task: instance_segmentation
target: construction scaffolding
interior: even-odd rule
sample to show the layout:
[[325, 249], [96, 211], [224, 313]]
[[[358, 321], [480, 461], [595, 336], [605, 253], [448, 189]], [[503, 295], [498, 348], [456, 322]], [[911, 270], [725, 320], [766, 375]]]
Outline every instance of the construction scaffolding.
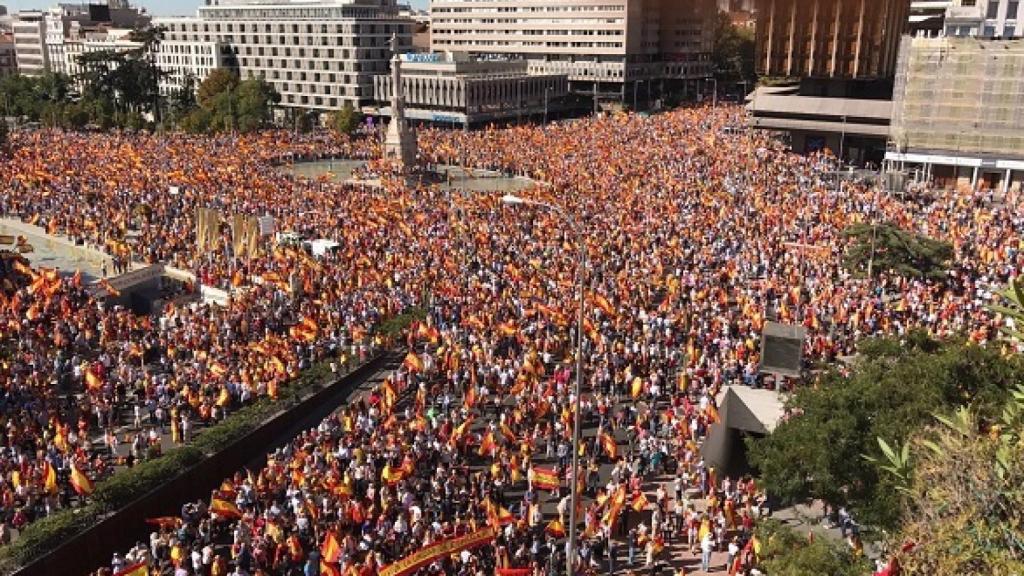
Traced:
[[991, 40], [947, 37], [943, 38], [903, 37], [898, 60], [891, 129], [891, 145], [897, 152], [918, 151], [953, 153], [957, 156], [1008, 159], [1024, 159], [1024, 40]]

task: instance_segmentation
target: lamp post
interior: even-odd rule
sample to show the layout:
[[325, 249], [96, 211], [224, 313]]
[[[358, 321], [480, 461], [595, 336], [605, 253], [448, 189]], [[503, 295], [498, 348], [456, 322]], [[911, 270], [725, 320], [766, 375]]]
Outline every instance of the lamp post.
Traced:
[[512, 194], [501, 196], [502, 203], [513, 206], [528, 205], [546, 209], [556, 214], [566, 222], [577, 238], [578, 252], [576, 276], [579, 301], [576, 332], [577, 339], [576, 362], [576, 375], [574, 387], [574, 415], [572, 445], [572, 470], [569, 535], [566, 564], [566, 576], [574, 576], [574, 559], [577, 547], [577, 530], [576, 511], [580, 496], [578, 492], [580, 468], [579, 463], [580, 427], [580, 411], [582, 380], [583, 330], [585, 305], [584, 282], [584, 272], [586, 268], [586, 253], [583, 242], [582, 232], [576, 220], [561, 208], [552, 204], [526, 199]]

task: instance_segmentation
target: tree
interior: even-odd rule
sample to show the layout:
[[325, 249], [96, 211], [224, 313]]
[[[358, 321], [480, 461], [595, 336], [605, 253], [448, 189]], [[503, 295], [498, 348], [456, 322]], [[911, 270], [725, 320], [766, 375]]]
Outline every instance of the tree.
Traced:
[[[1020, 343], [1024, 343], [1024, 280], [1017, 278], [1005, 289], [999, 295], [1003, 304], [991, 305], [989, 309], [1003, 317], [1004, 323], [1001, 327], [1002, 332], [1008, 337]], [[1012, 325], [1005, 321], [1012, 321]]]
[[215, 99], [219, 96], [232, 90], [239, 84], [239, 80], [237, 76], [229, 70], [224, 68], [217, 68], [212, 71], [200, 85], [197, 94], [197, 99], [200, 106], [209, 110], [213, 108]]
[[1007, 389], [1024, 379], [1024, 364], [1019, 357], [1005, 357], [995, 350], [957, 341], [938, 342], [921, 333], [912, 333], [902, 340], [890, 338], [867, 339], [860, 345], [858, 358], [849, 377], [837, 371], [826, 373], [817, 387], [800, 388], [787, 402], [787, 409], [793, 414], [768, 437], [749, 441], [751, 463], [759, 470], [768, 493], [785, 504], [820, 499], [833, 506], [847, 505], [862, 523], [890, 530], [899, 524], [899, 503], [898, 482], [863, 456], [884, 457], [876, 438], [884, 438], [892, 445], [902, 445], [932, 419], [932, 414], [968, 402], [982, 414], [992, 414]]
[[851, 226], [842, 232], [851, 242], [844, 257], [844, 264], [852, 273], [863, 276], [869, 273], [873, 276], [890, 271], [902, 276], [934, 280], [941, 280], [945, 277], [948, 264], [953, 255], [953, 249], [950, 244], [907, 231], [889, 223], [884, 223], [875, 225], [863, 223]]
[[234, 91], [234, 105], [232, 111], [235, 116], [234, 126], [244, 133], [262, 128], [270, 122], [272, 113], [272, 106], [280, 101], [280, 97], [270, 84], [260, 78], [251, 78], [240, 83]]
[[1011, 391], [998, 419], [991, 420], [965, 407], [951, 416], [937, 416], [940, 425], [931, 427], [914, 440], [915, 470], [911, 484], [906, 492], [903, 527], [890, 541], [892, 549], [902, 551], [895, 557], [901, 574], [937, 576], [968, 574], [1013, 575], [1024, 574], [1024, 469], [1024, 385]]
[[189, 72], [185, 76], [181, 87], [172, 91], [169, 98], [168, 105], [168, 112], [173, 122], [178, 123], [190, 113], [197, 108], [196, 89], [196, 77]]
[[734, 26], [728, 14], [724, 12], [719, 12], [716, 19], [712, 59], [715, 69], [715, 75], [720, 81], [737, 82], [747, 81], [752, 83], [756, 78], [754, 67], [755, 41], [753, 30]]
[[804, 576], [812, 574], [835, 576], [862, 576], [870, 571], [870, 566], [863, 558], [857, 557], [846, 543], [825, 537], [809, 538], [774, 520], [769, 519], [759, 523], [756, 532], [757, 539], [761, 544], [760, 560], [758, 564], [771, 576]]
[[331, 114], [330, 124], [332, 129], [339, 135], [352, 135], [363, 122], [363, 116], [361, 112], [355, 109], [351, 102], [346, 101], [342, 107]]

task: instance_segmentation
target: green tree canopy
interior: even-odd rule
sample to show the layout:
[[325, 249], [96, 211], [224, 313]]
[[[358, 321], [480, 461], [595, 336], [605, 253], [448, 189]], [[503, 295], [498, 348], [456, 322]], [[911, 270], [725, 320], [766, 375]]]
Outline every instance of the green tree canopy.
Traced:
[[1007, 576], [1024, 574], [1024, 468], [1024, 385], [1007, 394], [1008, 400], [995, 422], [983, 417], [973, 410], [964, 408], [952, 416], [936, 416], [940, 423], [926, 430], [915, 439], [913, 477], [905, 494], [903, 526], [891, 539], [890, 548], [901, 551], [896, 559], [903, 575], [937, 576], [972, 574]]
[[331, 129], [335, 131], [338, 135], [352, 135], [363, 121], [363, 116], [361, 112], [355, 109], [351, 102], [346, 101], [342, 107], [331, 114], [330, 123]]
[[847, 543], [826, 537], [809, 538], [774, 520], [769, 519], [759, 523], [756, 532], [756, 536], [761, 545], [759, 565], [771, 576], [799, 576], [818, 575], [841, 576], [862, 576], [870, 572], [870, 564], [862, 557], [857, 557]]
[[819, 498], [834, 506], [848, 505], [862, 523], [888, 529], [899, 524], [899, 497], [894, 478], [879, 473], [878, 467], [863, 456], [883, 457], [876, 438], [884, 438], [900, 446], [932, 419], [932, 414], [969, 402], [981, 414], [992, 414], [1008, 388], [1024, 380], [1024, 367], [1020, 358], [1002, 356], [998, 351], [960, 342], [937, 342], [920, 333], [912, 333], [902, 341], [890, 338], [865, 339], [851, 373], [846, 377], [836, 370], [825, 374], [818, 386], [799, 389], [786, 403], [793, 416], [779, 425], [769, 437], [750, 441], [750, 462], [761, 472], [767, 491], [785, 504]]
[[715, 69], [715, 76], [720, 80], [732, 82], [748, 81], [753, 82], [756, 78], [754, 67], [755, 39], [753, 31], [747, 28], [741, 28], [734, 26], [728, 14], [724, 12], [719, 12], [715, 24], [714, 41], [712, 55], [712, 59]]
[[951, 244], [906, 231], [890, 223], [884, 223], [875, 225], [863, 223], [851, 226], [842, 232], [851, 242], [844, 257], [844, 264], [854, 274], [863, 276], [869, 273], [874, 276], [883, 272], [891, 271], [902, 276], [938, 280], [945, 278], [948, 264], [954, 254]]
[[229, 70], [224, 68], [217, 68], [212, 71], [200, 85], [198, 90], [197, 99], [200, 106], [209, 110], [213, 108], [215, 100], [217, 97], [234, 89], [239, 83], [238, 76]]

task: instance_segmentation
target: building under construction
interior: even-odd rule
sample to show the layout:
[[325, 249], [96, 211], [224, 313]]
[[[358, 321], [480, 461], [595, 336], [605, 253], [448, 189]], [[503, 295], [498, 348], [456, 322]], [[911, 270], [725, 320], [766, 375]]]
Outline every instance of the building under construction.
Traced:
[[893, 167], [916, 171], [919, 176], [945, 187], [973, 186], [1001, 191], [1020, 190], [1024, 176], [1024, 40], [992, 40], [968, 38], [906, 38], [902, 40], [896, 76], [889, 150], [885, 158]]

